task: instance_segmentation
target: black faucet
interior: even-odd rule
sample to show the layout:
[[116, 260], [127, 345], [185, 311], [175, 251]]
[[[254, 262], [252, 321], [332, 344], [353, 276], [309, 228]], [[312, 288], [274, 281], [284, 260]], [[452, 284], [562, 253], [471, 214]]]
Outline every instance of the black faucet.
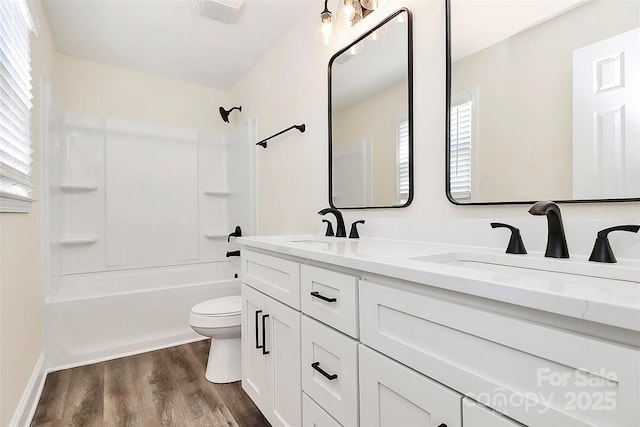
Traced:
[[326, 208], [319, 211], [318, 214], [323, 215], [328, 214], [326, 213], [331, 213], [335, 215], [337, 221], [336, 232], [335, 237], [346, 237], [346, 231], [343, 217], [341, 213], [338, 209], [332, 208]]
[[364, 224], [365, 222], [365, 220], [358, 220], [353, 223], [352, 223], [350, 232], [349, 237], [349, 238], [354, 239], [354, 238], [357, 239], [359, 238], [359, 234], [357, 229], [357, 225], [360, 224]]
[[327, 228], [325, 234], [325, 236], [331, 237], [334, 236], [334, 232], [333, 229], [332, 224], [329, 220], [323, 219], [322, 222], [327, 224]]
[[599, 231], [591, 254], [589, 260], [589, 261], [609, 263], [616, 263], [617, 260], [611, 248], [608, 238], [608, 234], [613, 231], [624, 231], [637, 233], [640, 229], [640, 225], [623, 225], [607, 228]]
[[508, 228], [511, 232], [511, 236], [505, 253], [512, 254], [527, 254], [527, 252], [521, 237], [520, 230], [517, 228], [508, 224], [492, 222], [490, 224], [492, 228]]
[[230, 242], [230, 238], [233, 237], [242, 237], [242, 232], [240, 226], [236, 226], [234, 232], [233, 232], [228, 235], [227, 242]]
[[532, 206], [528, 212], [533, 215], [546, 215], [548, 226], [547, 247], [546, 245], [545, 257], [562, 258], [569, 258], [569, 254], [564, 231], [560, 209], [557, 204], [551, 201], [539, 201]]

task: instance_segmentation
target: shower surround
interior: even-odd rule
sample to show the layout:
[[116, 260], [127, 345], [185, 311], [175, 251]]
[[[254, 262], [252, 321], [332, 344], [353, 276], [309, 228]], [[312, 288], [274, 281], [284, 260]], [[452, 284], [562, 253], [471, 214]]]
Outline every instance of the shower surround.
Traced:
[[237, 260], [226, 257], [227, 251], [236, 249], [233, 238], [227, 243], [227, 237], [239, 225], [246, 235], [255, 231], [254, 163], [255, 121], [244, 122], [227, 133], [180, 128], [63, 111], [51, 99], [44, 118], [48, 129], [44, 166], [45, 185], [42, 197], [47, 213], [44, 223], [44, 321], [46, 368], [56, 369], [201, 339], [188, 325], [190, 306], [207, 299], [239, 293]]

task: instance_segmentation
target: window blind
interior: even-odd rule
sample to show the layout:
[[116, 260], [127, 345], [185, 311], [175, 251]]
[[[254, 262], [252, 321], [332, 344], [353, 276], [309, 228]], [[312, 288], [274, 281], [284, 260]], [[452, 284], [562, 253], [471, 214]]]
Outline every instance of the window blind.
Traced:
[[406, 203], [409, 196], [409, 127], [408, 120], [404, 120], [399, 123], [398, 128], [398, 191], [400, 203]]
[[30, 124], [31, 120], [32, 96], [31, 75], [30, 34], [33, 28], [25, 0], [1, 0], [0, 5], [0, 170], [0, 195], [9, 195], [27, 198], [32, 189], [31, 170]]
[[457, 200], [471, 200], [471, 168], [472, 114], [472, 100], [470, 95], [451, 107], [450, 118], [450, 193], [453, 198]]

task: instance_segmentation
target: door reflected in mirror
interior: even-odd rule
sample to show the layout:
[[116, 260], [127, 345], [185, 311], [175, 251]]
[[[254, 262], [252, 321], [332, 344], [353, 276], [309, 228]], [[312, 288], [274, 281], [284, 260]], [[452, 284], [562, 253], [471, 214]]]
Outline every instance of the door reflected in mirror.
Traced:
[[621, 0], [578, 0], [498, 2], [491, 0], [453, 0], [449, 2], [450, 48], [449, 115], [447, 149], [447, 193], [452, 203], [467, 204], [528, 202], [539, 200], [574, 201], [639, 200], [640, 194], [640, 2]]
[[341, 208], [397, 207], [409, 206], [413, 198], [412, 95], [412, 25], [410, 11], [402, 9], [387, 18], [373, 29], [332, 57], [329, 63], [329, 197], [331, 206]]

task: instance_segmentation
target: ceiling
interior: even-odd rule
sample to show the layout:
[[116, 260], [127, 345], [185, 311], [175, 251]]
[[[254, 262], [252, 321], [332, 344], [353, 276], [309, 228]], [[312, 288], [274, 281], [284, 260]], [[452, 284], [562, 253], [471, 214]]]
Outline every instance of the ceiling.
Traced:
[[118, 67], [154, 74], [173, 79], [227, 91], [304, 16], [314, 12], [320, 13], [322, 6], [321, 2], [308, 0], [245, 0], [235, 23], [227, 24], [193, 13], [195, 0], [43, 0], [43, 5], [54, 41], [58, 52]]

